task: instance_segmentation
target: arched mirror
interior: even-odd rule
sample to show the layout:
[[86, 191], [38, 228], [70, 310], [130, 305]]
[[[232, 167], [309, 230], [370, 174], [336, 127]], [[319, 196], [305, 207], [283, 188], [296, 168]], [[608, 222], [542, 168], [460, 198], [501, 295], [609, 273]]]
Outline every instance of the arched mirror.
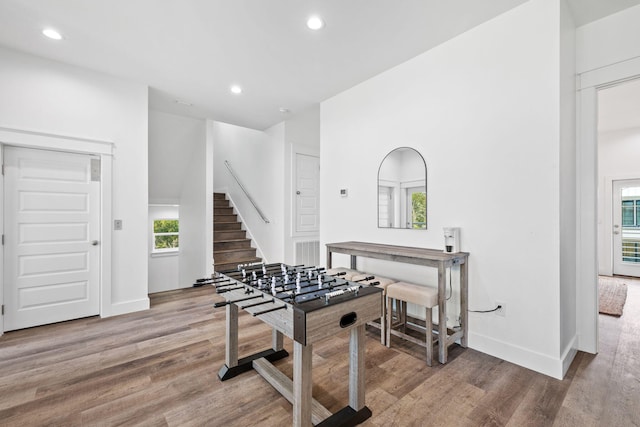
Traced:
[[385, 157], [380, 165], [378, 173], [378, 228], [394, 228], [427, 229], [427, 204], [426, 181], [427, 175], [426, 164], [423, 157], [416, 150], [406, 147], [401, 147], [392, 151]]

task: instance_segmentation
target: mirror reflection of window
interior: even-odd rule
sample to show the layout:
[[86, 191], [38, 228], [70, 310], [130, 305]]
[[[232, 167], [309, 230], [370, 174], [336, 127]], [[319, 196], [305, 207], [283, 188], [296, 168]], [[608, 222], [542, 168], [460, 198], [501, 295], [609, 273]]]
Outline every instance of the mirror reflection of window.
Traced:
[[408, 204], [407, 208], [409, 212], [408, 216], [411, 221], [407, 224], [407, 228], [418, 229], [422, 229], [426, 228], [426, 189], [423, 185], [419, 187], [415, 187], [407, 188], [407, 200]]
[[422, 156], [412, 148], [403, 147], [391, 151], [383, 160], [378, 171], [378, 227], [383, 228], [394, 228], [427, 229], [427, 216], [426, 205], [427, 201], [426, 182], [426, 164]]

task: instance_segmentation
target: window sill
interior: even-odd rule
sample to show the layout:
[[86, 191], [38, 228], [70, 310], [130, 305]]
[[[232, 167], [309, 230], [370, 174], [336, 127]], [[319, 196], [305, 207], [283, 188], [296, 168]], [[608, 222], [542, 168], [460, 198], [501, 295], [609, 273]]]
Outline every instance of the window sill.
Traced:
[[175, 251], [152, 252], [149, 256], [153, 258], [158, 257], [168, 257], [175, 256], [179, 255], [179, 250], [175, 250]]

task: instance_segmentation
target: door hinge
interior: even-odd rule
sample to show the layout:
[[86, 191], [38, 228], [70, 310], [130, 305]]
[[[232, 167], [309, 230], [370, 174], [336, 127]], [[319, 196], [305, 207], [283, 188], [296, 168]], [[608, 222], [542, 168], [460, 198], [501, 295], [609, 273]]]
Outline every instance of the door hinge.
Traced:
[[1, 315], [4, 315], [4, 305], [2, 305], [1, 308]]

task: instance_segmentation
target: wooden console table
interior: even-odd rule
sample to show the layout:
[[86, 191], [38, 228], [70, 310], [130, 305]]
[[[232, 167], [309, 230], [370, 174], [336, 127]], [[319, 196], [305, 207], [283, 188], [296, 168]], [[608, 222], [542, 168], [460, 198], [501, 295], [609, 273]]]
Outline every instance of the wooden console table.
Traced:
[[[448, 346], [460, 339], [461, 347], [467, 347], [468, 333], [468, 286], [467, 263], [469, 254], [464, 252], [452, 253], [447, 253], [440, 250], [351, 241], [347, 242], [333, 243], [326, 244], [327, 252], [327, 269], [332, 268], [332, 253], [350, 254], [350, 268], [355, 270], [357, 257], [372, 258], [431, 267], [438, 269], [438, 325], [439, 361], [443, 364], [447, 362], [448, 352]], [[446, 269], [456, 265], [460, 265], [460, 318], [461, 328], [457, 331], [448, 331], [446, 321], [447, 317], [446, 296]]]

